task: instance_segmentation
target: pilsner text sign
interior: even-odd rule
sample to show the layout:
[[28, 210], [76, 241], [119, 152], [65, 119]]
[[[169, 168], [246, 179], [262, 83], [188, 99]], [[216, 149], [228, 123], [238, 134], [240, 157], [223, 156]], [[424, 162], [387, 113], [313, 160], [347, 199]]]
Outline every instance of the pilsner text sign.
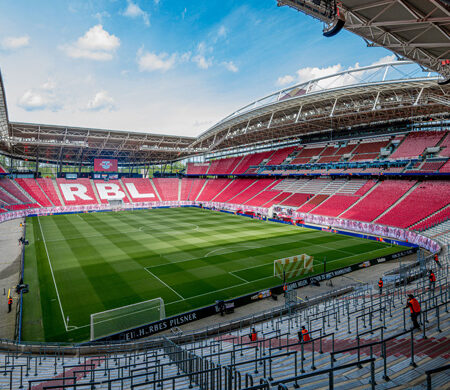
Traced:
[[118, 170], [118, 160], [116, 159], [94, 159], [94, 171], [99, 172], [117, 172]]

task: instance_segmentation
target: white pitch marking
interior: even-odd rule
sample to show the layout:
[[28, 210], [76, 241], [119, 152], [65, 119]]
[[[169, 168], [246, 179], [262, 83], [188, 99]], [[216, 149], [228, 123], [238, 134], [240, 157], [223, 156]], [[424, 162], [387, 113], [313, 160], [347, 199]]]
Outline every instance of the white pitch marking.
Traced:
[[60, 298], [59, 293], [54, 274], [50, 258], [48, 251], [44, 234], [40, 221], [39, 216], [37, 216], [37, 218], [42, 235], [45, 248], [52, 276], [59, 304], [63, 320], [65, 327], [67, 333], [68, 330], [68, 326], [67, 328], [66, 320], [62, 306]]
[[[209, 255], [218, 251], [224, 251], [224, 250], [229, 252], [231, 251], [232, 253], [237, 251], [230, 248], [222, 247], [224, 248], [219, 248], [209, 252], [205, 255], [204, 256], [204, 257], [208, 257]], [[261, 247], [257, 246], [253, 246], [238, 244], [234, 245], [232, 245], [232, 248], [236, 248], [234, 247], [241, 248], [254, 249], [258, 249]]]
[[171, 290], [176, 294], [183, 300], [185, 300], [186, 299], [182, 296], [170, 286], [159, 278], [146, 268], [144, 268], [148, 273], [154, 277]]
[[228, 273], [237, 278], [243, 281], [248, 283], [248, 280], [245, 279], [239, 276], [234, 274], [234, 272], [237, 272], [235, 271], [232, 271], [228, 272]]

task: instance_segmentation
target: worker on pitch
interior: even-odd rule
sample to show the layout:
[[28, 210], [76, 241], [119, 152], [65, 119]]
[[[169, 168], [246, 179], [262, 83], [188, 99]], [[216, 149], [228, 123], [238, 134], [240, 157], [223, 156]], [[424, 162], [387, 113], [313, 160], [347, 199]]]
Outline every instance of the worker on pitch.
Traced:
[[302, 326], [301, 331], [298, 332], [298, 337], [299, 341], [303, 342], [307, 342], [311, 340], [310, 337], [308, 330], [304, 327], [306, 326]]
[[13, 300], [12, 295], [9, 295], [8, 298], [8, 302], [7, 300], [8, 306], [8, 313], [10, 313], [11, 312]]

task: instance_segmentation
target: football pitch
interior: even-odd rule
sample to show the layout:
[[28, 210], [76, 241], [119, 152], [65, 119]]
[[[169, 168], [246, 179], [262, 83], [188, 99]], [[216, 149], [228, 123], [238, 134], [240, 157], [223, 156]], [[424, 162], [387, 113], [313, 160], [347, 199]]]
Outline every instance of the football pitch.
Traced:
[[90, 314], [100, 312], [160, 297], [164, 300], [166, 317], [212, 304], [217, 300], [232, 298], [281, 284], [281, 280], [273, 276], [274, 260], [304, 253], [314, 257], [314, 273], [323, 273], [323, 261], [326, 257], [327, 271], [370, 259], [401, 251], [406, 248], [362, 239], [272, 222], [266, 222], [229, 214], [194, 208], [175, 208], [146, 210], [61, 215], [27, 218], [26, 237], [29, 241], [25, 254], [24, 282], [29, 284], [29, 293], [24, 295], [22, 340], [27, 341], [81, 341], [90, 339]]

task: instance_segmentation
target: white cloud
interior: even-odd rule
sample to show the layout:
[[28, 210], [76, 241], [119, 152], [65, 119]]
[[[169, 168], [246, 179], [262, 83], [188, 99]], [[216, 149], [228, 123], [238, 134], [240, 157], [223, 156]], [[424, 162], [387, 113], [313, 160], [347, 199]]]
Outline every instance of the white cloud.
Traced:
[[18, 105], [22, 108], [27, 111], [31, 111], [48, 110], [56, 112], [61, 108], [60, 99], [56, 95], [55, 91], [56, 87], [56, 83], [50, 79], [38, 88], [34, 89], [30, 89], [26, 90], [22, 96], [18, 100]]
[[[132, 18], [142, 18], [146, 26], [150, 25], [148, 13], [144, 11], [135, 3], [134, 3], [130, 0], [128, 0], [128, 5], [126, 9], [123, 13], [123, 15]], [[155, 5], [159, 3], [159, 1], [155, 1]]]
[[63, 46], [62, 48], [69, 57], [90, 59], [100, 61], [107, 61], [112, 59], [115, 51], [120, 45], [120, 39], [104, 30], [102, 24], [97, 25], [92, 27], [82, 36], [75, 43]]
[[1, 41], [0, 45], [3, 49], [10, 50], [14, 50], [29, 46], [30, 38], [27, 34], [23, 36], [15, 37], [6, 37]]
[[294, 77], [290, 75], [286, 75], [278, 78], [276, 84], [279, 86], [284, 86], [293, 83], [294, 79]]
[[91, 111], [97, 111], [106, 110], [111, 111], [115, 110], [114, 99], [109, 95], [107, 91], [100, 91], [95, 94], [95, 96], [88, 102], [87, 109]]
[[205, 43], [206, 42], [201, 41], [197, 46], [197, 53], [196, 55], [192, 57], [192, 61], [197, 64], [197, 66], [201, 69], [208, 69], [211, 65], [212, 67], [213, 62], [212, 58], [207, 58], [205, 54], [207, 53], [211, 53], [213, 49], [211, 48], [213, 47], [207, 47]]
[[299, 83], [309, 81], [309, 80], [334, 74], [342, 70], [341, 64], [338, 64], [324, 68], [314, 67], [307, 67], [299, 69], [296, 73], [297, 75], [297, 80]]
[[[346, 70], [356, 70], [360, 68], [360, 64], [357, 62], [352, 66], [345, 68], [340, 64], [336, 64], [328, 67], [307, 67], [298, 69], [295, 73], [295, 75], [289, 75], [281, 76], [277, 79], [276, 84], [282, 86], [295, 83], [303, 83], [315, 79], [333, 75]], [[351, 74], [347, 74], [318, 81], [311, 88], [315, 90], [327, 88], [334, 88], [355, 83], [364, 78], [372, 74], [377, 70], [365, 70], [363, 71], [358, 71]], [[390, 55], [381, 58], [369, 65], [379, 65], [387, 62], [391, 62], [395, 60], [395, 55]]]
[[181, 15], [182, 19], [184, 20], [185, 17], [187, 12], [187, 8], [184, 8], [184, 9]]
[[152, 52], [147, 52], [142, 49], [139, 49], [137, 55], [137, 60], [139, 67], [139, 71], [160, 71], [164, 72], [174, 67], [177, 59], [177, 55], [175, 53], [171, 55], [164, 53], [157, 54]]
[[384, 57], [383, 57], [371, 64], [372, 65], [377, 65], [382, 64], [388, 62], [392, 62], [396, 60], [397, 58], [394, 54], [392, 55], [388, 55]]
[[154, 0], [154, 3], [157, 7], [160, 3], [160, 0]]
[[111, 16], [107, 11], [103, 11], [101, 12], [97, 12], [94, 16], [98, 21], [101, 25], [102, 24], [104, 19], [107, 18], [109, 18]]
[[208, 59], [202, 55], [197, 55], [192, 58], [192, 59], [197, 65], [200, 69], [208, 69], [212, 64], [212, 60], [210, 59]]
[[222, 63], [225, 67], [225, 68], [231, 72], [235, 73], [238, 72], [239, 69], [238, 68], [233, 62], [234, 61], [230, 61], [226, 62], [226, 61]]
[[18, 105], [24, 109], [28, 111], [41, 110], [45, 109], [48, 103], [47, 99], [39, 93], [32, 90], [27, 90], [18, 101]]
[[221, 25], [217, 33], [218, 37], [226, 37], [227, 34], [227, 30], [225, 26]]

